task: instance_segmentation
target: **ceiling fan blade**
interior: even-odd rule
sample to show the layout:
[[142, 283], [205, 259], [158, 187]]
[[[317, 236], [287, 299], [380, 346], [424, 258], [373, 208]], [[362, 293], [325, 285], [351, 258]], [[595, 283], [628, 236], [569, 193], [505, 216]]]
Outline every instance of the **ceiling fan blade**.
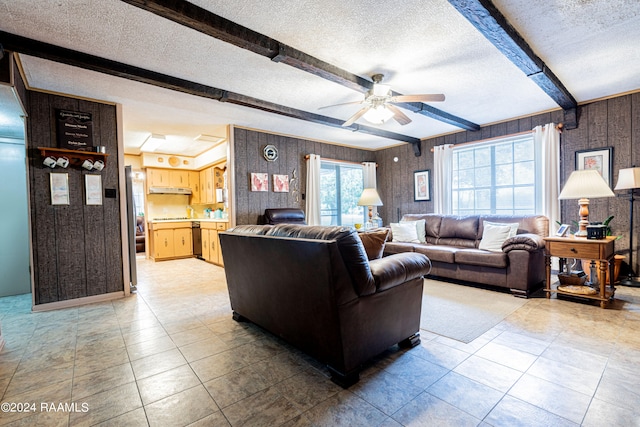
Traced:
[[445, 94], [422, 94], [420, 95], [400, 95], [392, 97], [391, 102], [440, 102], [445, 100]]
[[355, 114], [342, 124], [342, 127], [348, 127], [361, 117], [369, 110], [370, 106], [366, 106], [361, 109]]
[[317, 108], [320, 110], [322, 109], [329, 108], [339, 106], [356, 104], [360, 104], [364, 102], [365, 101], [352, 101], [354, 102], [350, 102], [335, 104], [321, 107]]
[[407, 116], [397, 107], [393, 105], [387, 103], [386, 108], [387, 108], [394, 113], [394, 114], [393, 118], [401, 125], [405, 125], [410, 124], [412, 120]]

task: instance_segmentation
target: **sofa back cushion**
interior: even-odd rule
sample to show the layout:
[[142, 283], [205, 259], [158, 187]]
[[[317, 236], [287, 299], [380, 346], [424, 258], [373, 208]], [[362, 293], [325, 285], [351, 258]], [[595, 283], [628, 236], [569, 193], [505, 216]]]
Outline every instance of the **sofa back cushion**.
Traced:
[[476, 247], [476, 241], [478, 238], [478, 216], [466, 216], [462, 217], [454, 216], [443, 216], [441, 220], [437, 244], [464, 247]]
[[369, 266], [369, 261], [363, 244], [356, 231], [348, 227], [332, 226], [309, 226], [293, 224], [279, 224], [268, 229], [265, 235], [269, 236], [323, 240], [332, 240], [336, 242], [344, 263], [351, 277], [355, 292], [360, 296], [372, 294], [376, 292], [375, 282]]

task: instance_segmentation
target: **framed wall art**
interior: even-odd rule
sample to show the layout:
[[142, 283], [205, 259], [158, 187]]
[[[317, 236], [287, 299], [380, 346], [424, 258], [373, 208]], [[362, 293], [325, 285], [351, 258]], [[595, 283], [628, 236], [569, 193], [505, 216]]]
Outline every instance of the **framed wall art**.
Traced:
[[273, 191], [276, 192], [289, 192], [289, 176], [285, 175], [273, 174]]
[[85, 191], [86, 205], [102, 205], [102, 179], [101, 175], [93, 174], [86, 174], [85, 177]]
[[251, 173], [250, 180], [251, 180], [250, 185], [252, 192], [264, 192], [268, 191], [268, 173]]
[[419, 171], [414, 171], [414, 201], [428, 201], [431, 199], [430, 194], [430, 170], [423, 170]]
[[605, 147], [605, 148], [582, 150], [576, 151], [575, 158], [576, 165], [575, 166], [576, 170], [593, 169], [598, 170], [609, 186], [611, 186], [612, 178], [612, 147]]
[[51, 200], [51, 205], [69, 205], [70, 203], [68, 173], [51, 173], [50, 176]]

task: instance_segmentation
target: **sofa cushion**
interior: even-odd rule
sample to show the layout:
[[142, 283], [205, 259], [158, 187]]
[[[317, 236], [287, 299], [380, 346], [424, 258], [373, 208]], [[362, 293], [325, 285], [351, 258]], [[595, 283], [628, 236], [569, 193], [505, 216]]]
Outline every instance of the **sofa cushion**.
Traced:
[[485, 221], [483, 225], [483, 235], [478, 247], [480, 249], [496, 252], [502, 252], [502, 245], [510, 236], [512, 227], [509, 225], [493, 225], [490, 223]]
[[508, 264], [508, 255], [502, 252], [491, 252], [479, 249], [468, 249], [459, 249], [455, 254], [455, 259], [456, 263], [489, 267], [500, 268], [506, 268]]
[[378, 259], [382, 257], [384, 251], [385, 245], [389, 231], [388, 229], [379, 229], [377, 230], [364, 232], [360, 232], [357, 234], [360, 238], [363, 244], [369, 260]]
[[415, 252], [415, 244], [410, 243], [400, 242], [387, 241], [385, 244], [384, 251], [385, 254], [393, 254], [407, 252]]
[[400, 223], [405, 224], [412, 224], [416, 227], [417, 235], [418, 239], [420, 243], [425, 243], [426, 241], [426, 234], [425, 221], [424, 219], [412, 221], [408, 220], [407, 220], [403, 219], [401, 219]]
[[394, 242], [400, 242], [419, 243], [416, 227], [414, 223], [409, 222], [407, 223], [391, 223], [392, 237]]
[[483, 221], [483, 228], [482, 232], [484, 233], [484, 226], [488, 224], [488, 225], [499, 226], [506, 226], [510, 227], [509, 238], [516, 236], [518, 231], [519, 223], [503, 223], [487, 221]]
[[460, 248], [450, 246], [428, 245], [415, 245], [415, 252], [421, 253], [427, 256], [430, 260], [440, 262], [451, 263], [455, 263], [455, 256], [457, 252]]

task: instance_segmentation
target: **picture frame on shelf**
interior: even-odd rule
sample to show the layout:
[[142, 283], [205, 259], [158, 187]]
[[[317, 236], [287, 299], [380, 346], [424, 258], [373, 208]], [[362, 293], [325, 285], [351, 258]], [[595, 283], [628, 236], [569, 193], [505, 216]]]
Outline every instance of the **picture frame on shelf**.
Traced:
[[575, 152], [575, 169], [578, 170], [593, 169], [599, 171], [602, 176], [609, 186], [611, 187], [612, 179], [612, 155], [613, 147], [604, 147], [604, 148], [580, 150]]
[[430, 171], [428, 168], [427, 170], [414, 171], [414, 201], [431, 201], [430, 188]]

